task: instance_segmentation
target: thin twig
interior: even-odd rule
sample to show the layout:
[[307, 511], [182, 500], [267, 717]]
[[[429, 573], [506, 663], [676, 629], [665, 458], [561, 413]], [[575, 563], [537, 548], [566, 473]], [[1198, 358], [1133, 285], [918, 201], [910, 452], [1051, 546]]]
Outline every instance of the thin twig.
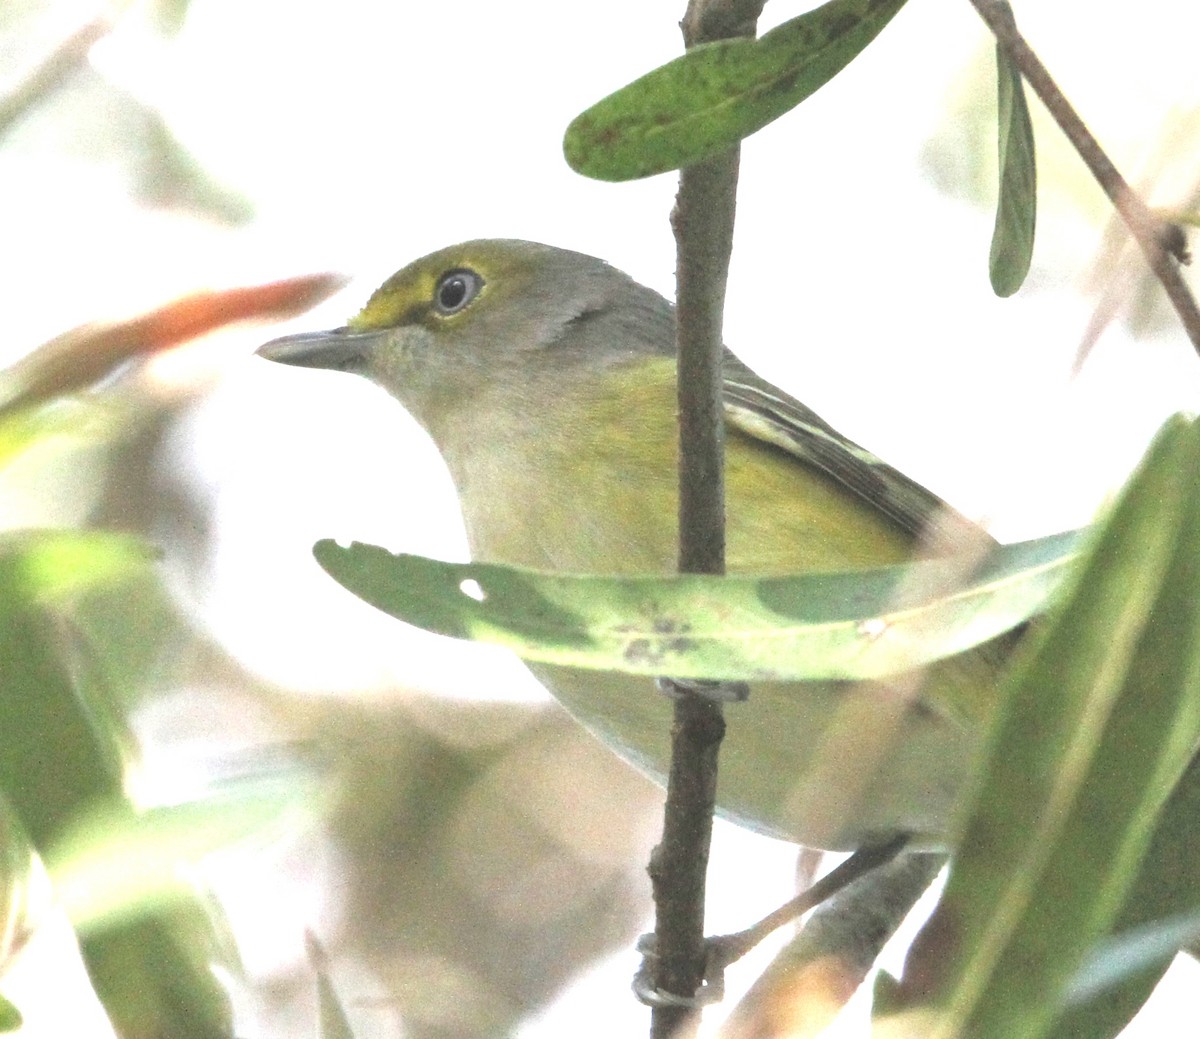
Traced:
[[793, 921], [815, 907], [823, 903], [861, 877], [896, 858], [909, 841], [909, 834], [900, 834], [885, 843], [861, 848], [806, 890], [772, 912], [749, 928], [711, 940], [713, 945], [721, 949], [720, 962], [726, 966], [742, 957], [778, 928]]
[[38, 105], [46, 101], [70, 81], [77, 72], [85, 66], [92, 46], [114, 29], [116, 18], [111, 14], [104, 14], [80, 27], [58, 45], [50, 55], [15, 88], [0, 99], [0, 137], [9, 132], [16, 123]]
[[[733, 230], [739, 151], [735, 149], [682, 171], [672, 222], [677, 242], [677, 339], [680, 441], [679, 482], [679, 567], [682, 572], [722, 574], [725, 568], [722, 372], [722, 317]], [[725, 731], [722, 710], [717, 699], [676, 684], [671, 760], [662, 838], [650, 864], [656, 910], [654, 986], [664, 998], [652, 1011], [651, 1039], [678, 1037], [695, 1028], [700, 1013], [691, 1001], [703, 981], [708, 957], [703, 928], [706, 875], [716, 791], [718, 750]], [[762, 0], [691, 0], [682, 23], [685, 46], [738, 35], [753, 35]]]
[[867, 976], [888, 941], [936, 877], [947, 858], [942, 853], [901, 853], [894, 862], [879, 865], [815, 907], [795, 937], [783, 948], [734, 1009], [721, 1031], [724, 1039], [810, 1034], [829, 1023]]
[[1186, 261], [1186, 241], [1178, 225], [1158, 219], [1131, 188], [1099, 145], [1018, 30], [1007, 4], [1001, 0], [970, 0], [1005, 52], [1040, 99], [1107, 195], [1134, 237], [1173, 305], [1195, 350], [1200, 353], [1200, 311], [1179, 269], [1179, 264]]

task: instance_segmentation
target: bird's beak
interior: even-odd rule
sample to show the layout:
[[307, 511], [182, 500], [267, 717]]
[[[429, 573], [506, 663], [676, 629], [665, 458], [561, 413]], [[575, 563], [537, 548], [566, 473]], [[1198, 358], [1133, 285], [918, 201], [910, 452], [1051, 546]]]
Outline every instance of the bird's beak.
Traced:
[[257, 354], [269, 360], [295, 366], [353, 372], [363, 372], [374, 348], [381, 338], [380, 330], [357, 331], [344, 327], [333, 330], [295, 334], [272, 340], [259, 348]]

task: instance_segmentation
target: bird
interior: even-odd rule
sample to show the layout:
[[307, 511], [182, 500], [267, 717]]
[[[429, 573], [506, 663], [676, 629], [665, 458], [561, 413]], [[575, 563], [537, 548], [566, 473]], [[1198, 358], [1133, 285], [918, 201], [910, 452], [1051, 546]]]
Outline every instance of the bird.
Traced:
[[[344, 327], [274, 339], [257, 352], [273, 362], [363, 376], [395, 398], [431, 436], [453, 480], [473, 560], [565, 573], [670, 574], [677, 565], [678, 446], [674, 306], [666, 299], [598, 257], [523, 240], [475, 240], [432, 252], [389, 277]], [[914, 847], [942, 848], [952, 841], [966, 785], [983, 742], [1012, 640], [1003, 637], [915, 673], [867, 682], [753, 682], [746, 702], [731, 709], [720, 761], [717, 813], [755, 831], [823, 850], [851, 850], [906, 834]], [[976, 552], [994, 543], [989, 535], [934, 494], [843, 435], [794, 397], [760, 377], [726, 348], [723, 359], [728, 572], [756, 574], [849, 571], [906, 562], [925, 550]], [[578, 721], [633, 766], [663, 784], [669, 764], [672, 705], [649, 678], [532, 663], [531, 670]], [[395, 459], [379, 478], [403, 480], [403, 460]]]

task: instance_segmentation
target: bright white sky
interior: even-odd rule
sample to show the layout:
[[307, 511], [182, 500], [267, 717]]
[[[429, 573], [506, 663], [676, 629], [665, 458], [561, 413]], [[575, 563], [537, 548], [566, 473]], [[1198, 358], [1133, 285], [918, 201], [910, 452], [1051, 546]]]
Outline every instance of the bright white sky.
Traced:
[[[308, 559], [311, 542], [327, 535], [445, 557], [464, 554], [450, 487], [434, 453], [391, 400], [352, 379], [278, 368], [248, 356], [265, 335], [342, 323], [382, 278], [422, 253], [467, 237], [535, 238], [602, 256], [670, 296], [674, 249], [666, 219], [675, 186], [670, 175], [630, 185], [597, 184], [574, 175], [560, 158], [562, 129], [588, 103], [678, 53], [683, 0], [412, 3], [194, 0], [183, 35], [167, 45], [129, 25], [93, 50], [94, 66], [163, 112], [176, 133], [213, 174], [253, 200], [259, 219], [234, 235], [190, 220], [133, 210], [115, 164], [99, 177], [89, 153], [70, 164], [32, 140], [0, 162], [0, 221], [10, 247], [0, 252], [11, 355], [81, 321], [131, 313], [182, 292], [334, 268], [360, 277], [336, 299], [285, 328], [243, 330], [162, 365], [202, 365], [216, 389], [179, 454], [218, 499], [219, 567], [203, 601], [207, 620], [254, 668], [284, 684], [315, 689], [404, 682], [449, 690], [470, 683], [486, 665], [489, 690], [531, 696], [533, 685], [508, 658], [400, 629], [333, 586]], [[1043, 187], [1035, 268], [1026, 290], [1007, 302], [992, 297], [985, 274], [992, 214], [938, 193], [920, 168], [930, 137], [955, 133], [946, 114], [969, 84], [992, 90], [984, 32], [968, 3], [911, 3], [845, 77], [746, 144], [726, 340], [746, 359], [859, 439], [1010, 539], [1084, 523], [1107, 488], [1117, 484], [1162, 416], [1198, 400], [1200, 368], [1179, 334], [1136, 345], [1115, 328], [1077, 381], [1068, 370], [1091, 306], [1077, 291], [1106, 212], [1044, 124], [1039, 126]], [[1129, 175], [1137, 176], [1163, 133], [1197, 102], [1192, 8], [1169, 1], [1017, 3], [1015, 12], [1027, 35]], [[589, 985], [527, 1036], [575, 1033], [586, 1019], [612, 1034], [613, 979], [623, 991], [629, 963]], [[719, 876], [735, 876], [770, 868], [780, 891], [788, 886], [790, 852], [723, 828], [714, 857]], [[60, 1], [43, 31], [53, 41], [94, 5]], [[763, 22], [769, 27], [811, 5], [774, 0]]]

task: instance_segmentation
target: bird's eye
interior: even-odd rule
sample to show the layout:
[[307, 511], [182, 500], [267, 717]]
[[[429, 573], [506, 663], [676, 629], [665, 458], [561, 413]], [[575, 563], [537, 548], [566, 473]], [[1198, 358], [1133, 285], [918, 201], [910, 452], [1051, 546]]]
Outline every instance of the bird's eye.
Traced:
[[460, 312], [475, 299], [483, 285], [483, 279], [474, 271], [463, 269], [446, 272], [438, 281], [434, 294], [434, 306], [437, 312], [446, 316]]

